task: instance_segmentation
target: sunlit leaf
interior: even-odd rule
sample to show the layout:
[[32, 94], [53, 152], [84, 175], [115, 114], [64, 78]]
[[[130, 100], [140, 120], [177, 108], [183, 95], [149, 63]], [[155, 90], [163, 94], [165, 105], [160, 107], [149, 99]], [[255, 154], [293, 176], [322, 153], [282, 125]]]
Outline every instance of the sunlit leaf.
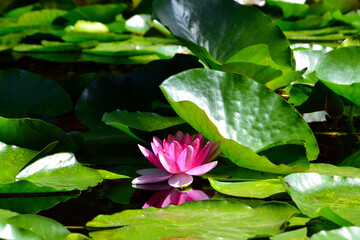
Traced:
[[243, 76], [211, 70], [196, 69], [184, 72], [173, 76], [162, 83], [161, 88], [170, 103], [178, 115], [198, 131], [203, 133], [206, 137], [215, 141], [220, 141], [222, 151], [237, 165], [255, 170], [278, 173], [286, 173], [296, 170], [283, 164], [276, 166], [264, 157], [260, 157], [251, 151], [261, 151], [270, 147], [289, 144], [288, 140], [293, 140], [300, 144], [300, 139], [307, 139], [302, 143], [306, 148], [306, 154], [309, 160], [316, 159], [319, 150], [315, 139], [307, 124], [291, 106], [281, 98], [260, 84]]
[[67, 11], [55, 9], [42, 9], [44, 10], [39, 10], [25, 13], [19, 18], [18, 22], [18, 26], [51, 26], [53, 22], [56, 18], [60, 16], [64, 16], [67, 12]]
[[360, 222], [358, 216], [360, 213], [360, 198], [358, 197], [360, 193], [360, 179], [350, 177], [326, 176], [315, 173], [295, 173], [284, 178], [284, 186], [302, 213], [310, 217], [322, 216], [342, 226], [360, 225]]
[[224, 194], [238, 197], [259, 198], [266, 198], [272, 195], [279, 193], [286, 192], [280, 180], [276, 179], [260, 180], [256, 181], [236, 182], [225, 182], [217, 181], [213, 179], [209, 179], [211, 186], [217, 191]]
[[360, 234], [360, 228], [358, 227], [352, 226], [354, 227], [344, 227], [337, 229], [329, 231], [322, 231], [311, 236], [310, 240], [356, 240], [359, 238]]
[[115, 229], [99, 231], [90, 233], [90, 236], [94, 239], [147, 239], [172, 238], [211, 239], [217, 238], [232, 239], [247, 239], [253, 237], [263, 237], [275, 235], [282, 232], [284, 222], [298, 211], [295, 208], [287, 204], [278, 202], [268, 203], [253, 209], [245, 204], [233, 202], [221, 201], [194, 201], [178, 206], [172, 206], [162, 209], [151, 208], [140, 210], [131, 210], [125, 211], [111, 215], [101, 215], [86, 224], [89, 227], [120, 227]]
[[360, 60], [360, 46], [351, 46], [347, 47], [339, 48], [328, 53], [321, 58], [316, 68], [316, 74], [319, 79], [329, 88], [334, 92], [339, 95], [346, 98], [355, 104], [360, 105], [360, 99], [359, 95], [360, 91], [360, 69], [358, 64]]

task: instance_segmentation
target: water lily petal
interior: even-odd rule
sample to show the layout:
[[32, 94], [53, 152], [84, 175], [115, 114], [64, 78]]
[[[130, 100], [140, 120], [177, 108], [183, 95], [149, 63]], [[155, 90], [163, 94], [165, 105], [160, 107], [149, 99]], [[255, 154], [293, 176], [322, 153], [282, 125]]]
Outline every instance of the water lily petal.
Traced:
[[183, 150], [183, 149], [179, 142], [177, 141], [173, 141], [169, 146], [168, 151], [166, 152], [168, 155], [173, 157], [176, 162], [177, 160], [178, 159], [180, 155]]
[[179, 192], [179, 195], [177, 197], [176, 202], [174, 202], [174, 205], [179, 205], [189, 201], [191, 201], [191, 200], [187, 194], [188, 193]]
[[192, 163], [191, 168], [197, 167], [198, 166], [205, 162], [205, 160], [210, 150], [211, 146], [211, 140], [209, 140], [205, 146], [201, 150], [197, 155], [195, 159]]
[[219, 148], [220, 145], [220, 141], [219, 141], [217, 142], [216, 142], [212, 144], [208, 154], [205, 159], [203, 163], [211, 161], [217, 157], [221, 152], [221, 150]]
[[204, 143], [204, 138], [202, 133], [200, 132], [196, 134], [193, 140], [193, 141], [198, 138], [200, 141], [200, 147], [202, 147]]
[[208, 195], [207, 194], [200, 190], [192, 190], [188, 192], [187, 193], [187, 194], [191, 200], [191, 201], [204, 200], [210, 199]]
[[181, 142], [181, 144], [184, 144], [191, 145], [192, 141], [191, 137], [189, 133], [187, 133], [182, 137]]
[[190, 146], [192, 146], [194, 149], [193, 157], [194, 155], [195, 157], [198, 153], [200, 149], [200, 139], [197, 138], [196, 137]]
[[190, 171], [185, 172], [190, 175], [195, 175], [195, 176], [204, 174], [211, 170], [217, 165], [217, 161], [213, 161], [196, 167], [189, 170]]
[[162, 152], [159, 152], [158, 155], [160, 161], [162, 165], [165, 169], [167, 171], [170, 173], [175, 174], [179, 172], [177, 165], [172, 157], [167, 155]]
[[167, 142], [170, 143], [174, 141], [175, 140], [176, 140], [175, 136], [174, 136], [171, 134], [169, 134], [167, 138]]
[[161, 164], [159, 160], [154, 154], [154, 153], [150, 151], [144, 147], [140, 145], [138, 145], [139, 148], [143, 155], [156, 167], [160, 169], [165, 171], [165, 169]]
[[182, 151], [176, 162], [181, 172], [184, 172], [190, 169], [192, 164], [192, 162], [194, 159], [194, 149], [192, 146], [188, 146]]
[[181, 139], [182, 139], [184, 135], [182, 131], [178, 130], [180, 131], [177, 131], [175, 135], [175, 139], [181, 141]]
[[155, 155], [156, 157], [158, 153], [158, 152], [162, 152], [163, 151], [163, 147], [162, 143], [160, 139], [154, 136], [153, 138], [153, 142], [151, 142], [151, 146], [153, 151]]
[[168, 173], [164, 172], [165, 173], [155, 174], [151, 174], [142, 176], [135, 178], [132, 182], [132, 184], [136, 185], [137, 184], [142, 184], [155, 183], [164, 181], [170, 178], [172, 175]]
[[161, 170], [157, 168], [147, 168], [149, 169], [145, 169], [137, 170], [136, 173], [138, 173], [140, 175], [146, 175], [155, 174], [168, 173], [165, 171]]
[[176, 188], [181, 187], [185, 187], [189, 185], [193, 182], [193, 177], [190, 175], [183, 173], [181, 174], [177, 174], [170, 177], [168, 181], [169, 185]]

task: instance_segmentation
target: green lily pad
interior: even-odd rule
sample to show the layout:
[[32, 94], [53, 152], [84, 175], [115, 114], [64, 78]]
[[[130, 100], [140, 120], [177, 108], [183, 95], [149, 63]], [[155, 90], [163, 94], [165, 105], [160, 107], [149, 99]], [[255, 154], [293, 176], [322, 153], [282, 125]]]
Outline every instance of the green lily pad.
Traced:
[[206, 137], [215, 141], [220, 141], [223, 153], [227, 155], [231, 161], [242, 167], [260, 171], [279, 173], [287, 173], [301, 170], [303, 168], [290, 167], [283, 164], [277, 165], [273, 164], [269, 160], [254, 153], [278, 146], [289, 144], [293, 141], [306, 147], [306, 157], [311, 160], [316, 159], [319, 151], [316, 141], [313, 134], [306, 123], [293, 107], [276, 94], [260, 84], [243, 76], [206, 69], [194, 69], [172, 76], [162, 83], [160, 87], [166, 97], [178, 115], [198, 131], [203, 133]]
[[307, 229], [305, 228], [301, 228], [296, 230], [285, 232], [270, 238], [270, 240], [306, 240], [308, 239], [307, 234]]
[[98, 169], [97, 171], [101, 174], [102, 178], [108, 180], [120, 179], [129, 178], [128, 176], [123, 175], [112, 172], [106, 170]]
[[308, 172], [312, 172], [317, 173], [322, 175], [331, 176], [350, 177], [356, 178], [360, 178], [360, 168], [353, 167], [349, 166], [337, 166], [329, 164], [322, 163], [319, 163], [315, 164], [310, 164], [310, 168], [305, 171]]
[[14, 177], [25, 165], [39, 153], [38, 151], [22, 148], [12, 145], [7, 145], [1, 142], [0, 143], [0, 172], [2, 173], [0, 177], [0, 183], [12, 182], [15, 180]]
[[190, 0], [185, 0], [180, 2], [163, 0], [155, 0], [153, 4], [153, 15], [160, 20], [162, 24], [168, 27], [172, 33], [178, 38], [196, 55], [206, 64], [218, 70], [216, 61], [223, 63], [239, 51], [245, 47], [257, 44], [264, 44], [268, 45], [270, 54], [273, 60], [281, 67], [292, 67], [289, 43], [281, 31], [279, 27], [260, 11], [252, 6], [245, 6], [231, 0], [220, 1], [216, 0], [200, 0], [195, 2]]
[[293, 3], [285, 0], [267, 0], [266, 2], [271, 6], [276, 6], [280, 8], [282, 10], [284, 18], [296, 17], [301, 18], [299, 17], [304, 17], [309, 9], [310, 8], [309, 5], [305, 4], [305, 0], [301, 3]]
[[60, 191], [84, 190], [90, 187], [96, 186], [100, 182], [103, 180], [100, 173], [93, 169], [82, 166], [71, 153], [59, 153], [57, 154], [51, 155], [38, 160], [25, 168], [16, 175], [16, 181], [26, 180], [41, 186], [54, 188]]
[[45, 193], [41, 193], [33, 194], [35, 193], [27, 194], [18, 194], [20, 195], [14, 194], [3, 195], [0, 199], [0, 208], [18, 212], [24, 214], [34, 214], [39, 212], [43, 210], [49, 209], [53, 207], [62, 202], [65, 202], [72, 198], [78, 197], [80, 194], [80, 192], [71, 192], [67, 193], [64, 193], [60, 195], [50, 196]]
[[131, 128], [149, 132], [168, 128], [174, 126], [179, 125], [185, 123], [182, 119], [178, 117], [166, 117], [159, 115], [155, 113], [145, 112], [129, 112], [125, 110], [122, 111], [118, 109], [109, 113], [105, 113], [102, 119], [106, 124], [114, 127], [136, 138], [136, 139], [140, 139], [131, 131]]
[[58, 17], [67, 14], [67, 11], [55, 9], [42, 9], [44, 10], [40, 10], [28, 12], [23, 14], [19, 19], [17, 23], [18, 26], [51, 26], [54, 20]]
[[321, 58], [316, 68], [316, 75], [322, 82], [324, 84], [334, 92], [339, 95], [345, 98], [358, 105], [360, 105], [360, 70], [359, 66], [360, 56], [360, 46], [350, 46], [336, 49], [328, 53]]
[[13, 51], [18, 52], [70, 52], [77, 51], [81, 49], [78, 45], [71, 43], [58, 42], [54, 42], [43, 40], [41, 43], [43, 44], [27, 44], [25, 43], [19, 44], [13, 48]]
[[[10, 145], [14, 145], [31, 149], [40, 150], [47, 146], [47, 145], [56, 141], [59, 141], [58, 145], [56, 146], [55, 151], [70, 151], [75, 152], [77, 149], [77, 147], [71, 138], [63, 131], [55, 126], [45, 122], [41, 120], [36, 119], [20, 118], [21, 119], [13, 118], [6, 118], [0, 117], [0, 126], [2, 126], [0, 129], [0, 141]], [[32, 141], [28, 141], [29, 138]]]
[[23, 34], [17, 33], [19, 34], [9, 34], [2, 36], [0, 36], [0, 52], [7, 51], [11, 49], [17, 45], [21, 40], [23, 38]]
[[89, 227], [104, 228], [109, 227], [119, 227], [115, 229], [92, 232], [89, 235], [94, 239], [149, 239], [172, 238], [211, 239], [219, 238], [230, 239], [246, 239], [254, 237], [263, 237], [272, 236], [282, 232], [284, 224], [293, 214], [298, 213], [295, 208], [285, 203], [275, 202], [264, 204], [254, 209], [244, 204], [235, 202], [219, 201], [198, 201], [190, 202], [177, 206], [171, 206], [161, 209], [151, 208], [140, 210], [129, 210], [111, 215], [101, 215], [86, 224]]
[[356, 225], [360, 226], [360, 220], [358, 217], [360, 213], [360, 198], [358, 197], [360, 193], [360, 179], [350, 177], [326, 176], [315, 173], [295, 173], [284, 178], [284, 186], [302, 213], [310, 217], [322, 216], [342, 226]]
[[79, 20], [83, 20], [97, 22], [105, 23], [106, 24], [115, 21], [115, 17], [119, 14], [121, 14], [126, 8], [127, 10], [127, 5], [122, 3], [120, 4], [97, 4], [79, 7], [76, 8], [70, 11], [65, 15], [61, 16], [64, 18], [68, 21], [66, 25], [73, 25]]
[[70, 233], [64, 226], [57, 222], [51, 219], [45, 217], [29, 214], [17, 214], [12, 216], [8, 213], [5, 215], [0, 213], [0, 238], [5, 239], [27, 239], [31, 240], [52, 239], [65, 239]]
[[12, 69], [10, 70], [0, 71], [0, 115], [4, 117], [10, 117], [14, 118], [19, 117], [24, 117], [34, 115], [42, 115], [57, 116], [71, 111], [72, 107], [72, 100], [66, 91], [59, 85], [55, 82], [39, 75], [27, 71], [16, 69]]
[[360, 168], [360, 150], [357, 150], [356, 152], [352, 154], [343, 161], [340, 164], [339, 162], [339, 166], [349, 166], [353, 167]]
[[125, 27], [127, 30], [136, 34], [144, 35], [146, 32], [150, 30], [151, 26], [151, 15], [147, 14], [138, 14], [140, 15], [135, 15], [128, 19], [125, 24]]
[[353, 226], [351, 227], [344, 227], [337, 229], [329, 231], [321, 231], [311, 236], [310, 240], [355, 240], [359, 239], [360, 233], [360, 227]]
[[123, 41], [128, 39], [131, 38], [131, 35], [120, 34], [110, 33], [104, 33], [100, 34], [96, 33], [78, 32], [69, 32], [67, 33], [61, 37], [63, 41], [77, 43], [82, 42], [93, 41], [104, 42]]
[[223, 194], [239, 197], [258, 198], [266, 198], [272, 195], [279, 193], [286, 192], [283, 186], [281, 181], [277, 179], [273, 179], [253, 181], [239, 182], [224, 182], [215, 180], [210, 178], [209, 180], [212, 187], [217, 191]]

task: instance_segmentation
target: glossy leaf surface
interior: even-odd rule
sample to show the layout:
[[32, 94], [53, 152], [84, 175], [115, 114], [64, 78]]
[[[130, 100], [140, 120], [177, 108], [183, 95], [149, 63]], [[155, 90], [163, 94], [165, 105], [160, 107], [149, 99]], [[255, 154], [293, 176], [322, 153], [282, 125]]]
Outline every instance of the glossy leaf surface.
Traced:
[[360, 105], [360, 69], [359, 65], [360, 59], [360, 46], [350, 46], [337, 49], [330, 52], [323, 56], [316, 67], [316, 74], [327, 87], [337, 94], [346, 98], [355, 104]]
[[282, 99], [264, 86], [252, 80], [239, 75], [232, 74], [211, 70], [196, 69], [187, 71], [173, 76], [162, 83], [161, 88], [170, 103], [179, 116], [208, 138], [216, 141], [220, 140], [222, 151], [235, 163], [239, 166], [261, 171], [280, 173], [295, 171], [284, 165], [276, 166], [265, 158], [261, 158], [251, 151], [260, 151], [269, 147], [289, 144], [289, 140], [296, 140], [297, 144], [299, 139], [306, 139], [306, 149], [308, 160], [316, 159], [319, 150], [314, 136], [306, 123], [296, 111]]
[[284, 185], [286, 189], [303, 214], [307, 215], [310, 217], [322, 216], [340, 225], [346, 226], [353, 225], [360, 225], [360, 219], [358, 218], [360, 211], [360, 198], [358, 197], [360, 193], [360, 179], [349, 177], [327, 176], [314, 173], [295, 173], [284, 178]]
[[213, 179], [209, 179], [211, 186], [217, 191], [224, 194], [238, 197], [261, 198], [266, 198], [272, 195], [279, 193], [286, 192], [280, 180], [276, 179], [260, 180], [256, 181], [236, 182], [225, 182], [217, 181]]
[[90, 234], [93, 239], [119, 239], [123, 238], [128, 239], [158, 239], [162, 237], [172, 238], [177, 237], [199, 239], [214, 239], [220, 237], [227, 239], [246, 239], [257, 236], [271, 236], [281, 232], [281, 225], [297, 211], [294, 207], [283, 203], [268, 203], [253, 209], [245, 204], [233, 202], [221, 201], [194, 201], [178, 206], [172, 206], [162, 209], [150, 208], [142, 210], [129, 210], [107, 216], [105, 215], [100, 215], [87, 224], [88, 227], [121, 227], [116, 229], [93, 232]]
[[[243, 48], [251, 45], [260, 44], [268, 44], [270, 55], [277, 64], [284, 67], [291, 67], [291, 56], [289, 47], [289, 43], [277, 25], [273, 23], [259, 11], [253, 7], [239, 4], [231, 0], [220, 1], [214, 0], [202, 0], [194, 2], [190, 0], [180, 1], [173, 0], [169, 1], [165, 0], [156, 0], [153, 5], [154, 15], [177, 37], [192, 51], [203, 61], [208, 63], [213, 60], [206, 54], [210, 54], [218, 62], [223, 63]], [[213, 62], [207, 65], [213, 65]]]

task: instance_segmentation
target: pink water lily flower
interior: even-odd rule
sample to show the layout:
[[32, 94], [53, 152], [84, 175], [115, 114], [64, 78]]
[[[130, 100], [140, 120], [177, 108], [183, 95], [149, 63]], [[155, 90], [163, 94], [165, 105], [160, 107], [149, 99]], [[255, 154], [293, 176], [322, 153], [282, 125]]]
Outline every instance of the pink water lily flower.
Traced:
[[219, 146], [219, 142], [212, 144], [211, 140], [208, 141], [205, 146], [203, 146], [204, 140], [202, 133], [199, 133], [192, 138], [188, 133], [184, 134], [180, 130], [174, 136], [170, 134], [167, 138], [162, 141], [155, 136], [151, 145], [153, 152], [152, 152], [140, 145], [138, 145], [144, 156], [157, 168], [145, 169], [137, 171], [141, 176], [133, 180], [132, 184], [144, 184], [160, 182], [167, 180], [169, 185], [176, 188], [181, 187], [185, 187], [189, 185], [193, 182], [193, 176], [203, 175], [212, 169], [217, 165], [217, 161], [211, 161], [220, 154]]

